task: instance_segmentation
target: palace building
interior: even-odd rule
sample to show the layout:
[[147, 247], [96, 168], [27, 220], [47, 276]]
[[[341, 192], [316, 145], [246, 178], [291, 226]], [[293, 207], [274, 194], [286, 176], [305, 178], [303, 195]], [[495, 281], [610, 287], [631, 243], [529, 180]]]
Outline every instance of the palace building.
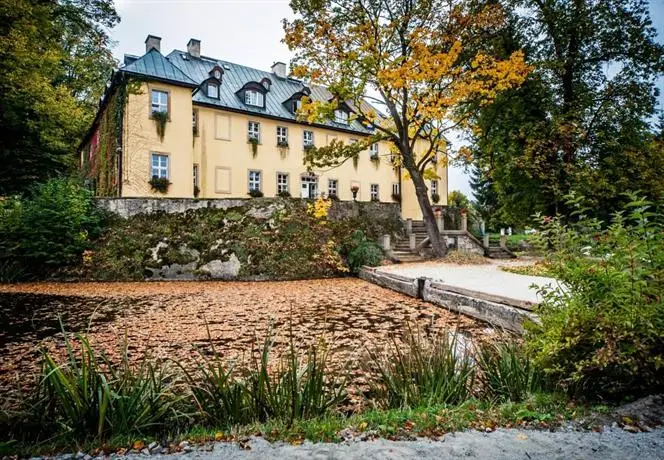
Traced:
[[[247, 198], [251, 196], [313, 198], [323, 194], [344, 200], [400, 202], [403, 218], [422, 219], [413, 187], [406, 174], [392, 164], [389, 143], [383, 142], [374, 144], [354, 161], [349, 161], [333, 169], [307, 171], [302, 159], [305, 149], [329, 144], [333, 139], [349, 143], [373, 134], [371, 128], [354, 118], [346, 104], [341, 104], [331, 120], [310, 124], [296, 119], [301, 97], [329, 101], [333, 96], [323, 87], [310, 86], [289, 76], [285, 64], [277, 61], [268, 72], [201, 55], [201, 41], [191, 38], [185, 50], [174, 50], [165, 56], [161, 51], [161, 38], [149, 35], [145, 43], [145, 53], [141, 56], [125, 55], [124, 63], [113, 75], [94, 122], [80, 149], [82, 172], [99, 196], [121, 197], [216, 198]], [[439, 165], [436, 179], [427, 181], [433, 203], [447, 204], [447, 168]]]

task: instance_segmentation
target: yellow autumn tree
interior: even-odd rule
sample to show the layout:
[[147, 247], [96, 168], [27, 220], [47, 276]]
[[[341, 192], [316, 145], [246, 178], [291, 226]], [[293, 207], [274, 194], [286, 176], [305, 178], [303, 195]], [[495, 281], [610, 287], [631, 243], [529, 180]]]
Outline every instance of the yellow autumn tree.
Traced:
[[305, 151], [305, 163], [312, 168], [335, 167], [355, 157], [373, 143], [383, 139], [391, 143], [395, 164], [407, 171], [406, 175], [413, 183], [434, 255], [443, 256], [446, 248], [436, 227], [434, 214], [428, 197], [425, 179], [436, 175], [435, 162], [447, 162], [449, 155], [445, 134], [455, 129], [469, 129], [470, 111], [492, 101], [498, 93], [521, 85], [529, 71], [521, 51], [504, 60], [496, 59], [481, 49], [481, 39], [503, 27], [505, 18], [497, 5], [478, 7], [478, 1], [438, 0], [291, 0], [291, 6], [297, 19], [284, 21], [285, 42], [295, 54], [292, 65], [294, 75], [316, 85], [326, 86], [334, 97], [328, 101], [303, 100], [298, 116], [310, 122], [331, 118], [339, 103], [351, 110], [351, 118], [356, 118], [373, 130], [373, 135], [349, 146], [335, 140], [328, 146]]

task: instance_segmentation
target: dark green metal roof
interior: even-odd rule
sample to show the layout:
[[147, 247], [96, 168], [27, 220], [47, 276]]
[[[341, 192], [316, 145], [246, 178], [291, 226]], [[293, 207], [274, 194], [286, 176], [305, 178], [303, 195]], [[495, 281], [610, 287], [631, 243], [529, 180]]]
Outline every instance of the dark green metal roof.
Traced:
[[193, 88], [198, 86], [198, 84], [172, 63], [158, 51], [153, 48], [147, 53], [124, 67], [120, 68], [120, 71], [174, 84]]
[[[218, 99], [208, 97], [205, 91], [193, 91], [193, 102], [234, 111], [293, 121], [297, 121], [296, 116], [284, 103], [295, 94], [304, 90], [305, 86], [301, 81], [289, 78], [281, 78], [272, 73], [221, 60], [205, 57], [196, 58], [185, 51], [175, 50], [165, 57], [158, 50], [153, 49], [119, 70], [122, 72], [179, 85], [198, 88], [209, 78], [211, 70], [217, 65], [224, 70]], [[246, 105], [237, 93], [246, 84], [250, 82], [260, 83], [263, 78], [268, 78], [271, 82], [269, 90], [265, 96], [265, 108]], [[331, 120], [316, 124], [334, 129], [372, 135], [373, 131], [357, 120], [353, 120], [349, 125], [337, 123]], [[333, 95], [325, 88], [318, 86], [312, 86], [310, 97], [314, 100], [329, 101]]]

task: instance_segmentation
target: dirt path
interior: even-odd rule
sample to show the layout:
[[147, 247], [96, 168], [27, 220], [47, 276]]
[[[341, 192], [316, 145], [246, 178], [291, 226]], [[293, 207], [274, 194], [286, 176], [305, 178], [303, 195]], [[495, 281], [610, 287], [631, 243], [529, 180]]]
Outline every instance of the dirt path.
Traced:
[[647, 433], [632, 434], [617, 427], [602, 432], [563, 430], [553, 432], [510, 429], [499, 429], [491, 433], [472, 431], [446, 435], [442, 440], [392, 441], [383, 440], [332, 444], [313, 444], [309, 442], [296, 446], [280, 443], [271, 444], [261, 438], [253, 438], [243, 450], [236, 444], [220, 443], [199, 448], [187, 454], [168, 455], [163, 458], [176, 457], [206, 460], [219, 459], [356, 459], [360, 460], [381, 459], [489, 459], [493, 460], [576, 459], [626, 460], [630, 459], [649, 460], [664, 459], [664, 430], [660, 428]]

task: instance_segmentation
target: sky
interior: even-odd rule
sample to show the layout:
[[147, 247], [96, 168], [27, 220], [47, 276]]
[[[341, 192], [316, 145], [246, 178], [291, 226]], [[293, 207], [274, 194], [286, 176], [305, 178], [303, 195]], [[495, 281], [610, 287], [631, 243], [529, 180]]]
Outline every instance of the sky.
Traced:
[[[121, 23], [109, 32], [116, 44], [113, 50], [116, 58], [121, 62], [125, 53], [141, 55], [145, 52], [144, 41], [148, 34], [162, 37], [161, 50], [165, 55], [173, 49], [186, 50], [186, 45], [190, 38], [201, 39], [201, 54], [207, 56], [241, 64], [268, 71], [275, 61], [289, 62], [292, 55], [281, 41], [283, 36], [282, 19], [293, 17], [287, 0], [116, 0], [116, 8], [121, 17]], [[460, 190], [470, 197], [471, 193], [467, 173], [460, 167], [451, 167], [449, 173], [449, 191]], [[664, 0], [651, 0], [651, 15], [661, 41], [664, 41]], [[660, 97], [660, 108], [664, 107], [664, 78], [660, 78], [659, 86], [662, 93]]]

